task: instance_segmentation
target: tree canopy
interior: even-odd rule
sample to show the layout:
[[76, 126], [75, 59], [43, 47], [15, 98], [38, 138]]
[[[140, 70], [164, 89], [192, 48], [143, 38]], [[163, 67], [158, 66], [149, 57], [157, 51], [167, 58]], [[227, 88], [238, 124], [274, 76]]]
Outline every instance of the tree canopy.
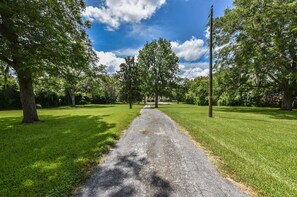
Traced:
[[81, 17], [81, 13], [85, 7], [84, 0], [50, 1], [31, 1], [13, 0], [11, 1], [2, 1], [0, 4], [0, 60], [14, 69], [17, 75], [19, 85], [23, 111], [23, 123], [30, 123], [39, 120], [36, 109], [32, 82], [34, 74], [41, 73], [46, 70], [50, 71], [64, 67], [71, 67], [78, 68], [86, 66], [92, 59], [91, 51], [92, 51], [85, 29], [88, 23], [84, 23]]
[[215, 20], [215, 42], [217, 47], [221, 48], [218, 53], [216, 66], [220, 69], [225, 71], [226, 76], [233, 79], [238, 85], [243, 84], [247, 84], [254, 87], [258, 87], [277, 86], [283, 93], [283, 101], [280, 109], [288, 110], [292, 110], [293, 95], [295, 94], [297, 83], [297, 2], [294, 0], [276, 0], [258, 1], [234, 0], [234, 9], [226, 10], [225, 15]]
[[178, 58], [172, 49], [170, 42], [164, 39], [160, 38], [159, 40], [155, 40], [149, 43], [146, 43], [144, 47], [139, 52], [138, 59], [142, 74], [143, 86], [143, 90], [145, 90], [144, 94], [153, 93], [155, 96], [155, 107], [158, 108], [158, 99], [160, 95], [165, 89], [171, 83], [176, 80], [177, 74], [179, 70], [178, 65], [179, 60]]
[[141, 79], [140, 70], [138, 66], [138, 63], [135, 62], [135, 58], [133, 57], [126, 57], [125, 59], [125, 63], [120, 64], [120, 70], [118, 73], [119, 78], [121, 86], [121, 91], [120, 91], [122, 99], [127, 102], [129, 103], [130, 110], [132, 108], [132, 104], [136, 101], [141, 99], [141, 89], [140, 91]]

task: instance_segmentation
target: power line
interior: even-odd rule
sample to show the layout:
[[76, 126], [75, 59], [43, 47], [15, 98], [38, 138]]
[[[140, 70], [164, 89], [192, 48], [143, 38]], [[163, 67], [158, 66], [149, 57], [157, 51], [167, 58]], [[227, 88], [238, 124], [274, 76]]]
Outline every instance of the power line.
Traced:
[[209, 49], [210, 54], [209, 69], [209, 110], [208, 115], [210, 118], [213, 117], [212, 101], [213, 87], [213, 80], [212, 71], [213, 67], [212, 63], [213, 53], [212, 55], [213, 47], [213, 6], [211, 6], [210, 17], [210, 32]]

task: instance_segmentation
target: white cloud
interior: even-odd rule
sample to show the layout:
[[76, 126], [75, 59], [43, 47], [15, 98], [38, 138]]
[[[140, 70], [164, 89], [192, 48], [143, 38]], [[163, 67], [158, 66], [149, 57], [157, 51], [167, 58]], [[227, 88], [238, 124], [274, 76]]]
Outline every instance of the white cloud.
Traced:
[[[112, 74], [119, 70], [119, 66], [120, 64], [125, 62], [124, 58], [118, 56], [124, 55], [123, 56], [129, 55], [133, 56], [137, 58], [137, 55], [134, 53], [139, 50], [135, 49], [127, 48], [129, 49], [122, 49], [111, 52], [97, 51], [96, 52], [97, 56], [99, 57], [99, 61], [98, 64], [101, 64], [107, 66], [107, 72], [108, 74]], [[180, 71], [179, 76], [184, 77], [191, 79], [195, 78], [199, 76], [207, 76], [209, 72], [208, 68], [209, 64], [208, 62], [195, 62], [197, 63], [189, 62], [186, 62], [179, 64]]]
[[178, 75], [182, 77], [185, 78], [193, 79], [200, 76], [208, 76], [209, 72], [208, 65], [209, 67], [209, 63], [207, 62], [199, 62], [195, 63], [181, 63], [179, 66], [179, 67], [181, 71]]
[[118, 56], [122, 57], [133, 56], [137, 56], [139, 52], [140, 48], [139, 49], [127, 48], [125, 49], [121, 49], [113, 51], [113, 53], [117, 55]]
[[205, 45], [204, 47], [204, 42], [203, 40], [193, 37], [189, 40], [184, 41], [186, 42], [179, 44], [181, 43], [174, 41], [175, 42], [171, 42], [172, 48], [176, 54], [179, 58], [183, 58], [187, 61], [194, 61], [200, 58], [206, 54], [208, 50], [208, 49]]
[[107, 72], [108, 74], [112, 74], [119, 70], [119, 66], [120, 64], [125, 62], [124, 56], [125, 57], [130, 56], [134, 56], [136, 59], [137, 62], [137, 57], [139, 49], [127, 48], [125, 49], [121, 49], [109, 52], [100, 51], [96, 51], [97, 57], [98, 55], [99, 60], [98, 64], [100, 65], [101, 64], [106, 66], [107, 68]]
[[208, 40], [210, 37], [210, 27], [207, 27], [206, 31], [205, 29], [205, 36]]
[[91, 21], [97, 21], [107, 25], [107, 29], [111, 31], [119, 28], [122, 23], [137, 23], [144, 19], [149, 19], [160, 7], [166, 3], [166, 0], [105, 0], [105, 5], [98, 7], [88, 6], [82, 15]]
[[151, 25], [149, 26], [141, 24], [133, 24], [129, 33], [128, 36], [135, 38], [141, 38], [147, 40], [158, 39], [159, 37], [163, 37], [164, 33], [160, 27], [156, 25]]
[[99, 60], [98, 64], [101, 64], [107, 66], [107, 70], [108, 74], [112, 74], [119, 70], [119, 66], [120, 64], [125, 62], [124, 58], [117, 57], [116, 54], [111, 52], [97, 51], [96, 53], [99, 58]]

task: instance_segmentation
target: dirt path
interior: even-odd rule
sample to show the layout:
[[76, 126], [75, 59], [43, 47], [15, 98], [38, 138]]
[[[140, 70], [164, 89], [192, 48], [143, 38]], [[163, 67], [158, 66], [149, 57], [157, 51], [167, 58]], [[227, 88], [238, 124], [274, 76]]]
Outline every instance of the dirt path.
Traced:
[[247, 196], [238, 191], [232, 183], [222, 178], [205, 154], [192, 143], [185, 134], [181, 133], [175, 122], [174, 122], [160, 111], [146, 107], [142, 111], [140, 116], [134, 120], [130, 127], [114, 149], [110, 153], [104, 163], [100, 165], [94, 174], [86, 183], [81, 190], [74, 194], [74, 196], [108, 196], [112, 197], [119, 196], [178, 196], [182, 197], [191, 196], [196, 197], [203, 196], [207, 197], [212, 196]]

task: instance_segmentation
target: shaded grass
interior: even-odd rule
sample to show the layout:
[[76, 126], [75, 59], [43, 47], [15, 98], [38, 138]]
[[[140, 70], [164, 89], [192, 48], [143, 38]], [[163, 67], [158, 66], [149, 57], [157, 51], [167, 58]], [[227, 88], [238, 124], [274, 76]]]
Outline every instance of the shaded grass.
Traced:
[[267, 196], [297, 196], [297, 111], [287, 112], [272, 108], [238, 107], [214, 107], [214, 118], [207, 118], [208, 108], [206, 107], [182, 104], [175, 105], [160, 106], [160, 110], [166, 113], [181, 125], [188, 130], [191, 136], [223, 161], [219, 167], [222, 171], [238, 181], [246, 183], [254, 188], [260, 195]]
[[141, 106], [134, 105], [134, 109], [129, 110], [127, 105], [87, 105], [73, 108], [71, 107], [66, 107], [38, 110], [42, 123], [20, 125], [22, 112], [18, 110], [0, 111], [0, 156], [1, 160], [0, 167], [0, 196], [67, 196], [73, 187], [88, 176], [91, 169], [99, 162], [102, 155], [107, 152], [109, 148], [113, 146], [121, 133], [138, 114]]

